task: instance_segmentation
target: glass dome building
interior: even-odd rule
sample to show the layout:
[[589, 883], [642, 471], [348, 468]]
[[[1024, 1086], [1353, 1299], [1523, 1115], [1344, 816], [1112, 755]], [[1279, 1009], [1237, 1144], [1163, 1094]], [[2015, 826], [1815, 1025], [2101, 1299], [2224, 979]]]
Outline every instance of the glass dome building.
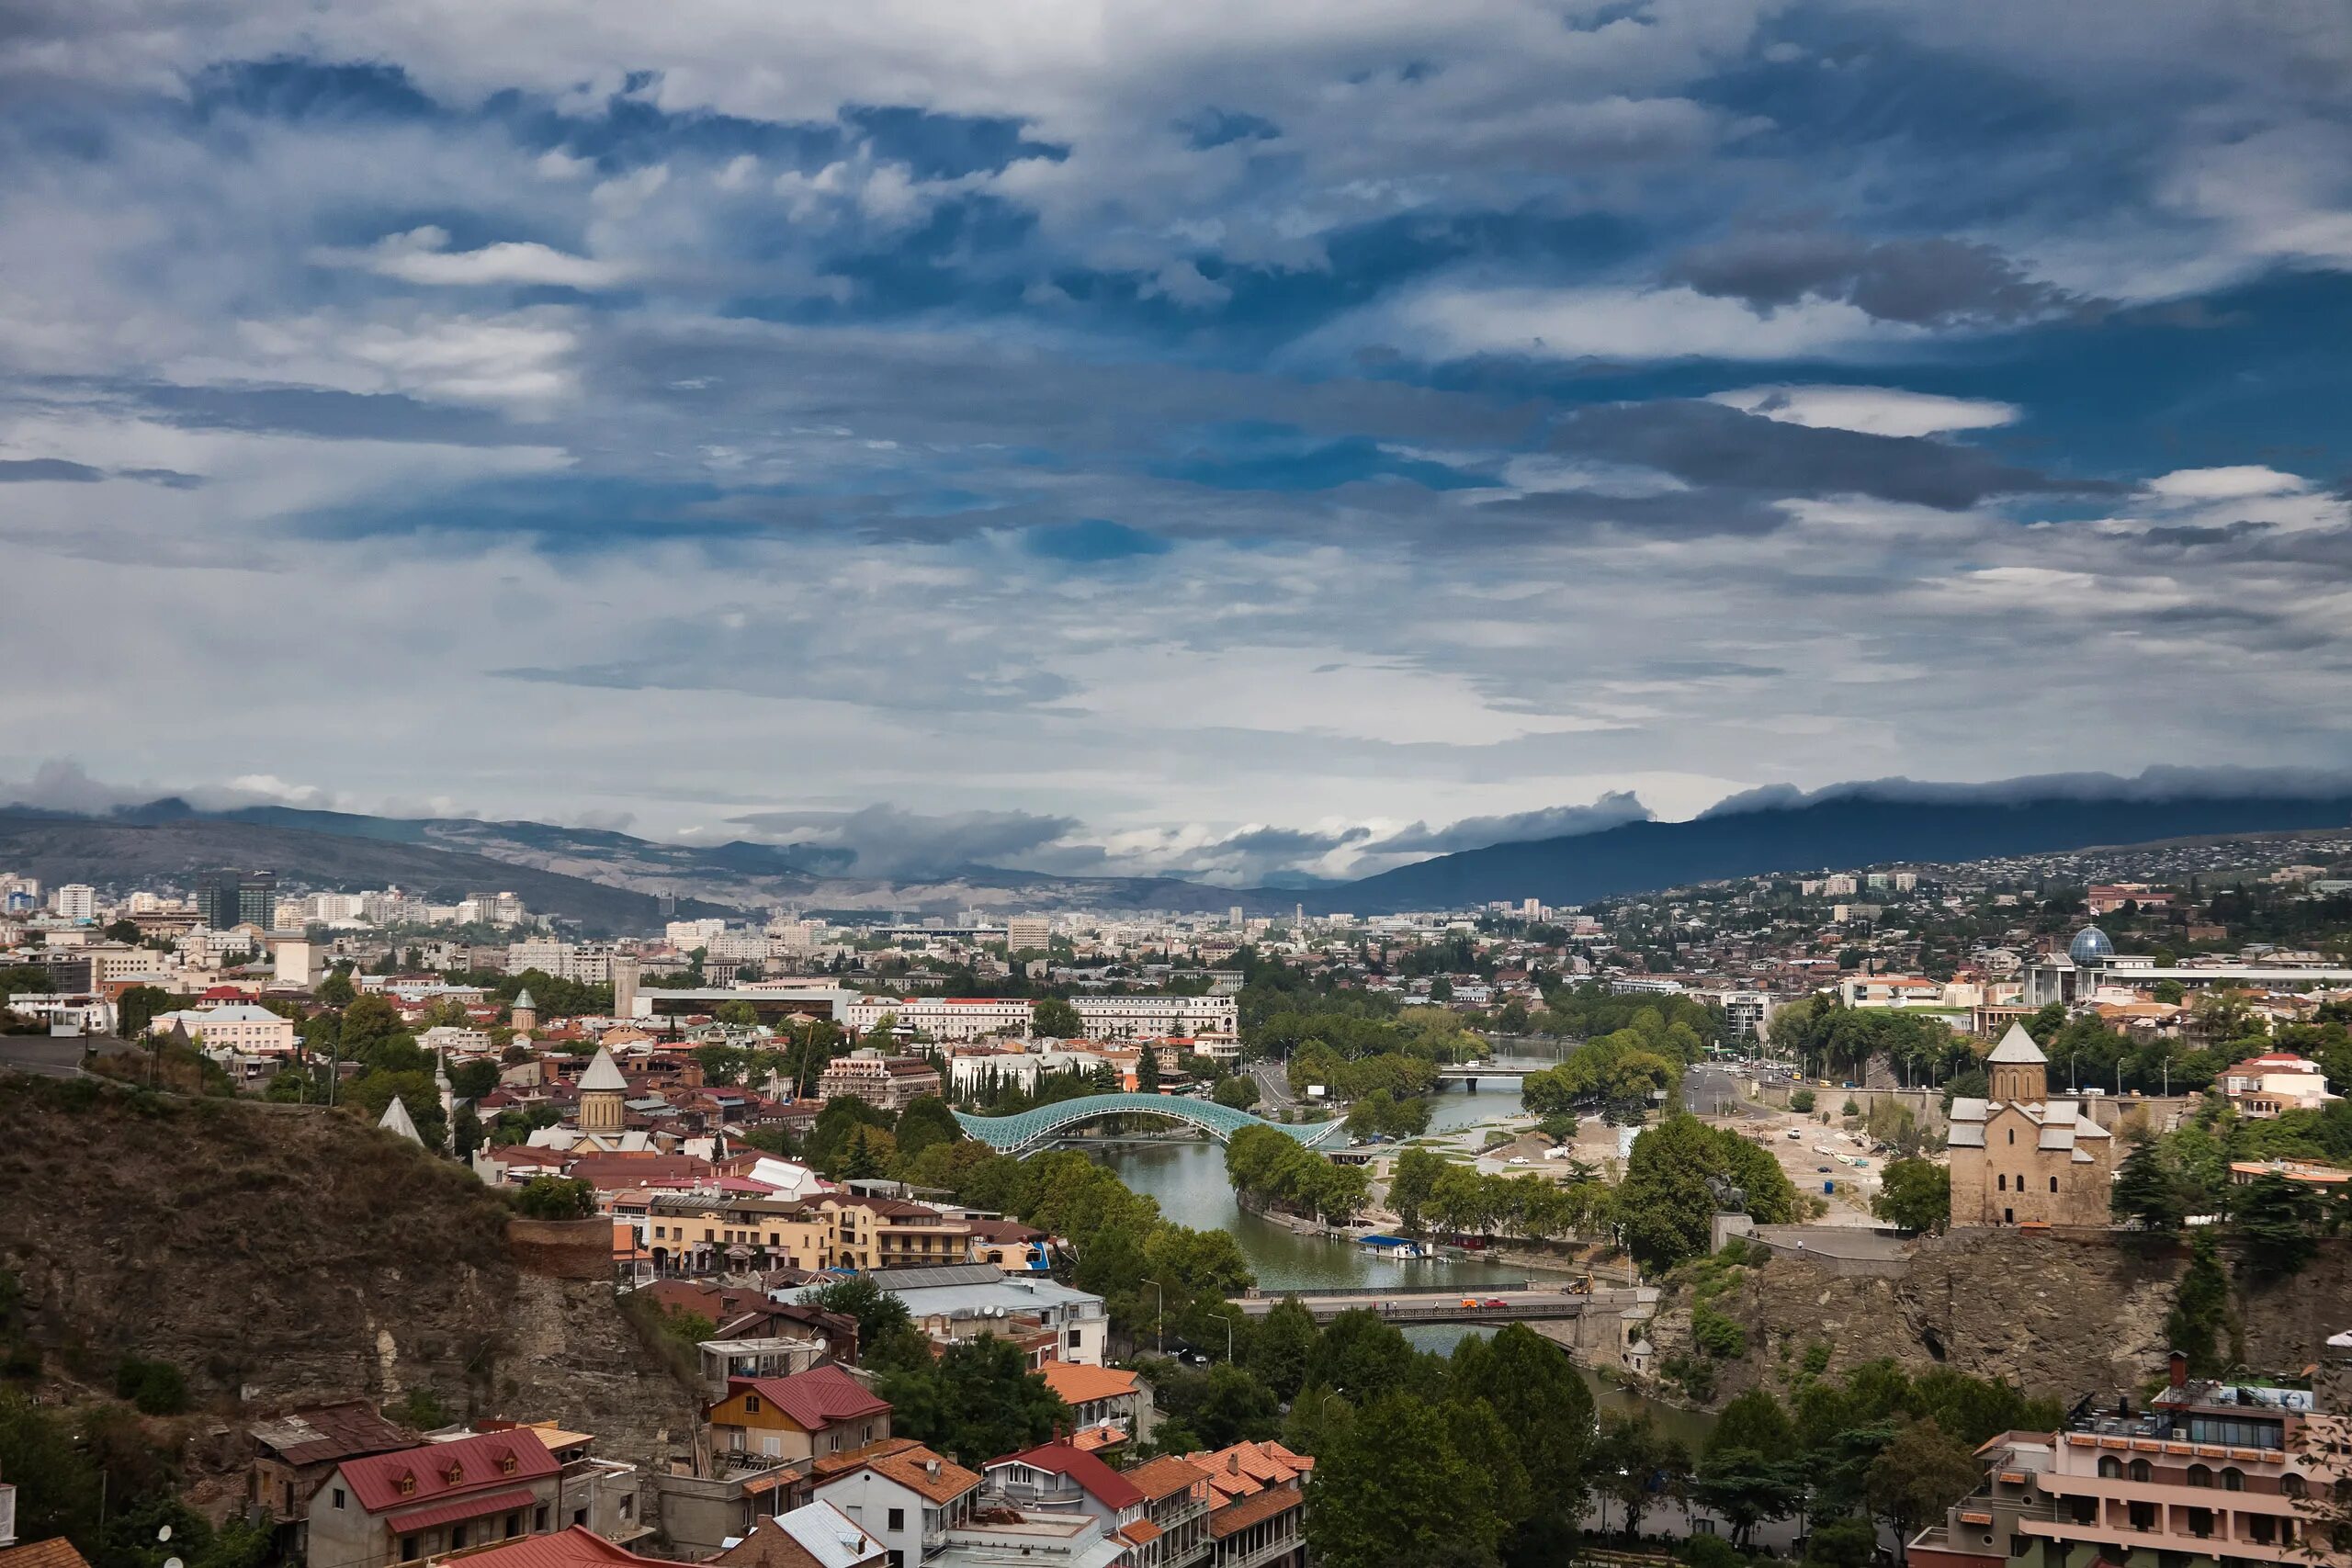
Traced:
[[2068, 949], [2068, 955], [2077, 966], [2105, 966], [2114, 956], [2116, 951], [2111, 941], [2103, 931], [2095, 926], [2086, 926], [2075, 935]]

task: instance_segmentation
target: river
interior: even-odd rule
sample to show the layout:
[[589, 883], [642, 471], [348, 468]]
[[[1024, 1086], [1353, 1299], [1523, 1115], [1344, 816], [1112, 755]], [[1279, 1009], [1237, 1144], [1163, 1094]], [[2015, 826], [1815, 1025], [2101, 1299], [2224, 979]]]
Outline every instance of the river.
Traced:
[[[1133, 1190], [1155, 1197], [1168, 1219], [1192, 1228], [1227, 1231], [1235, 1237], [1263, 1289], [1280, 1291], [1398, 1284], [1476, 1290], [1529, 1278], [1528, 1270], [1476, 1260], [1397, 1264], [1378, 1259], [1349, 1242], [1302, 1235], [1248, 1212], [1239, 1205], [1226, 1172], [1222, 1145], [1202, 1141], [1109, 1146], [1091, 1151]], [[1510, 1080], [1482, 1080], [1475, 1092], [1448, 1088], [1434, 1095], [1431, 1132], [1447, 1132], [1519, 1111], [1519, 1088]], [[1661, 1429], [1697, 1446], [1713, 1422], [1712, 1416], [1642, 1398], [1580, 1367], [1600, 1409], [1648, 1410]], [[1422, 1348], [1445, 1350], [1474, 1328], [1430, 1325], [1406, 1329], [1407, 1337]]]

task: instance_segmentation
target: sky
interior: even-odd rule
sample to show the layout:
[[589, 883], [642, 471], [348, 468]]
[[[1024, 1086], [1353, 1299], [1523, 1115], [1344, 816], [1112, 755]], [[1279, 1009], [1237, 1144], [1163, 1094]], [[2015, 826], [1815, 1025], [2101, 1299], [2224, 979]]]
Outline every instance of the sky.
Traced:
[[0, 595], [8, 623], [0, 774], [90, 795], [146, 790], [612, 826], [656, 838], [855, 840], [870, 866], [912, 854], [1075, 871], [1349, 874], [1477, 840], [1698, 810], [1738, 792], [1888, 776], [1961, 781], [2158, 766], [2351, 767], [2352, 10], [2333, 0], [1976, 0], [1971, 4], [1428, 0], [627, 5], [545, 0], [18, 0], [0, 16]]

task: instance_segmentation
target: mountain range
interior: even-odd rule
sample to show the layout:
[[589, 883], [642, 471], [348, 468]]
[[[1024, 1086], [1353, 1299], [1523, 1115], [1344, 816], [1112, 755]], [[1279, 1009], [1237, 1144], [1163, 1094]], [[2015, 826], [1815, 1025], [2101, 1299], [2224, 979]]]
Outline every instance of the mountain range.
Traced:
[[1170, 877], [1075, 877], [980, 865], [944, 866], [930, 874], [892, 879], [856, 875], [835, 847], [736, 841], [707, 846], [655, 842], [620, 832], [525, 821], [388, 818], [263, 805], [207, 813], [171, 798], [96, 815], [0, 806], [0, 866], [58, 882], [121, 886], [228, 867], [269, 867], [295, 885], [345, 891], [397, 885], [438, 902], [503, 889], [593, 933], [653, 929], [666, 895], [679, 916], [734, 915], [786, 904], [811, 911], [921, 914], [1084, 908], [1280, 914], [1298, 904], [1317, 912], [1390, 913], [1534, 897], [1553, 906], [1727, 877], [1902, 862], [1949, 863], [2172, 839], [2352, 828], [2352, 785], [2272, 794], [2248, 788], [2151, 791], [2144, 781], [2075, 778], [1983, 786], [1856, 785], [1808, 797], [1737, 799], [1690, 821], [1634, 821], [1585, 833], [1464, 850], [1344, 884], [1238, 889]]

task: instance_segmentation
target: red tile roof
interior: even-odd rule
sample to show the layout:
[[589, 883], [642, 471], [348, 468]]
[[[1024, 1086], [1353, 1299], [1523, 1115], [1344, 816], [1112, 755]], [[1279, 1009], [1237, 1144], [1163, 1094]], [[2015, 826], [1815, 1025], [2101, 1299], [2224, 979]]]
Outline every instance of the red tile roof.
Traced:
[[[512, 1488], [517, 1481], [534, 1480], [556, 1474], [560, 1467], [536, 1434], [529, 1432], [499, 1432], [345, 1461], [337, 1467], [367, 1512], [377, 1513], [497, 1488]], [[404, 1490], [401, 1483], [404, 1476], [413, 1483]]]
[[1125, 1471], [1125, 1478], [1140, 1490], [1148, 1500], [1158, 1501], [1206, 1481], [1206, 1473], [1199, 1467], [1176, 1455], [1164, 1455]]
[[1221, 1540], [1239, 1530], [1281, 1514], [1302, 1504], [1304, 1495], [1294, 1483], [1267, 1490], [1216, 1509], [1211, 1513], [1209, 1521], [1211, 1539]]
[[0, 1551], [0, 1568], [92, 1568], [66, 1538], [59, 1537], [37, 1542], [30, 1542]]
[[887, 1413], [892, 1408], [836, 1366], [821, 1366], [784, 1378], [732, 1379], [729, 1382], [729, 1397], [747, 1389], [759, 1394], [805, 1431], [817, 1431], [834, 1422]]
[[1097, 1501], [1114, 1510], [1141, 1505], [1146, 1498], [1137, 1488], [1099, 1459], [1065, 1442], [1056, 1441], [991, 1461], [984, 1468], [991, 1470], [1016, 1463], [1069, 1478]]

